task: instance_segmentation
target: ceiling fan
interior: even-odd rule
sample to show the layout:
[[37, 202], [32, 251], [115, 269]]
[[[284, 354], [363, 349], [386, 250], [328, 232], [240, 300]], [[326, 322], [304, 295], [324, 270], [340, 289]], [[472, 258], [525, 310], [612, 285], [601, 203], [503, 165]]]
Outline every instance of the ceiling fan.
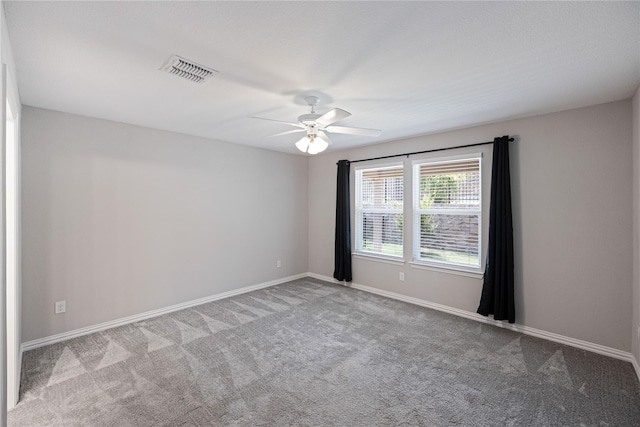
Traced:
[[317, 96], [306, 96], [305, 100], [311, 108], [311, 113], [299, 116], [296, 123], [276, 120], [259, 117], [250, 117], [253, 118], [276, 122], [299, 128], [294, 130], [282, 132], [272, 136], [277, 136], [299, 132], [306, 132], [306, 136], [301, 139], [295, 144], [298, 149], [304, 153], [315, 154], [322, 152], [332, 143], [327, 133], [347, 134], [352, 135], [377, 137], [381, 134], [382, 130], [339, 126], [333, 124], [350, 116], [352, 114], [342, 109], [335, 108], [322, 115], [314, 112], [319, 100]]

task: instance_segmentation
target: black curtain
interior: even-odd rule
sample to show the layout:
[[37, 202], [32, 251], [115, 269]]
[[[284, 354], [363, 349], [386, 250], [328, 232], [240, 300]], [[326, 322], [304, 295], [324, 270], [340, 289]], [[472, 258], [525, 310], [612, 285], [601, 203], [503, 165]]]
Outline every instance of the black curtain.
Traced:
[[350, 205], [349, 182], [350, 164], [348, 160], [340, 160], [337, 165], [337, 186], [336, 209], [335, 238], [335, 267], [333, 277], [338, 280], [348, 282], [352, 281], [351, 250], [350, 231]]
[[506, 320], [510, 323], [515, 323], [514, 290], [514, 265], [512, 215], [509, 164], [509, 136], [494, 139], [491, 191], [488, 252], [487, 256], [483, 287], [479, 306], [477, 312], [485, 317], [492, 313], [495, 320]]

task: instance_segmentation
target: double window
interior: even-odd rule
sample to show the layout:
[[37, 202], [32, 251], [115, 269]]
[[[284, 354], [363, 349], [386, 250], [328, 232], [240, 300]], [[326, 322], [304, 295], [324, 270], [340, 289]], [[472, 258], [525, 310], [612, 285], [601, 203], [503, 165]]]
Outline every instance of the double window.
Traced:
[[[410, 168], [405, 168], [403, 163], [356, 169], [356, 253], [404, 260], [404, 216], [412, 216], [408, 220], [411, 225], [410, 242], [408, 246], [412, 248], [412, 261], [417, 264], [474, 272], [481, 272], [482, 200], [481, 169], [481, 155], [476, 155], [452, 160], [415, 160]], [[407, 193], [412, 197], [412, 209], [405, 211], [403, 202], [405, 175], [406, 181], [411, 183], [411, 188]]]

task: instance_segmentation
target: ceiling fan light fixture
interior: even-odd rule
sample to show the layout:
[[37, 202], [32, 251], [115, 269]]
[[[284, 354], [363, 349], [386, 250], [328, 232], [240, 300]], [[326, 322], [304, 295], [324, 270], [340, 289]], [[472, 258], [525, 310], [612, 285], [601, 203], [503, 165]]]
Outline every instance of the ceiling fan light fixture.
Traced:
[[296, 148], [302, 152], [314, 155], [326, 150], [329, 144], [327, 141], [316, 135], [312, 134], [304, 137], [295, 143]]
[[[328, 148], [329, 144], [325, 139], [324, 139], [319, 136], [316, 136], [310, 145], [308, 152], [311, 154], [316, 154], [322, 152]], [[313, 151], [315, 152], [312, 152], [312, 146], [313, 147]]]
[[309, 147], [311, 141], [310, 140], [307, 136], [305, 136], [295, 143], [296, 148], [298, 148], [301, 152], [306, 153]]

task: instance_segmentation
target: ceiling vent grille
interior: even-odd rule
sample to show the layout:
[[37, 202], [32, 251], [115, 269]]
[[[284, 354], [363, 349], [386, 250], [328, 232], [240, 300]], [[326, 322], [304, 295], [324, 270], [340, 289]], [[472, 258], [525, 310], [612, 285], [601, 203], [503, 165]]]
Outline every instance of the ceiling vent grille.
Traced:
[[216, 70], [202, 66], [179, 56], [174, 55], [160, 68], [162, 70], [168, 73], [185, 79], [198, 84], [202, 84], [212, 76], [218, 73]]

